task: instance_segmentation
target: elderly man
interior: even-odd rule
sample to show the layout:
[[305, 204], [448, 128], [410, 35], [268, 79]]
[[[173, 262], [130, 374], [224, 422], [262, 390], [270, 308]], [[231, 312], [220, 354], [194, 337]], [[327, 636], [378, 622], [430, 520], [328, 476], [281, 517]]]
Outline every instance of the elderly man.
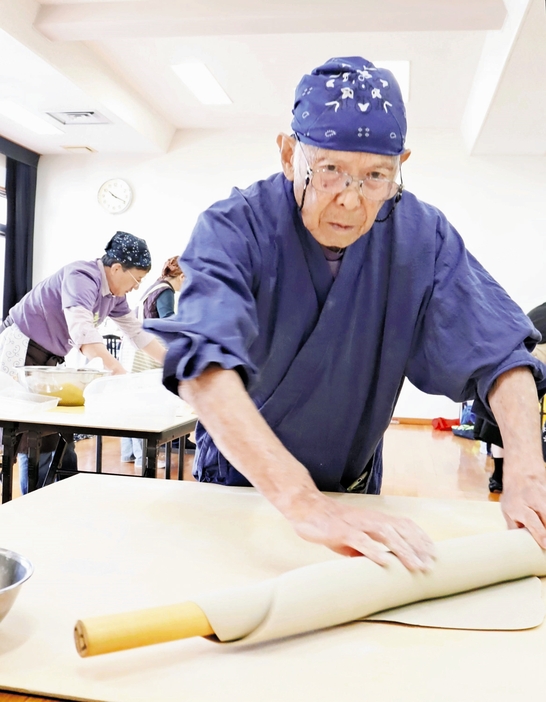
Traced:
[[381, 484], [381, 445], [405, 376], [424, 392], [446, 395], [456, 401], [473, 398], [475, 411], [499, 423], [507, 449], [503, 507], [509, 526], [526, 526], [546, 548], [546, 477], [541, 455], [536, 383], [546, 389], [545, 368], [529, 354], [537, 335], [527, 317], [467, 251], [462, 240], [440, 211], [402, 190], [401, 165], [407, 160], [405, 111], [399, 88], [392, 74], [359, 57], [332, 59], [302, 79], [296, 91], [291, 136], [278, 136], [283, 171], [244, 190], [234, 189], [229, 199], [213, 205], [201, 215], [180, 264], [186, 277], [184, 301], [176, 317], [146, 324], [169, 340], [164, 383], [194, 406], [200, 419], [195, 471], [198, 480], [229, 485], [253, 485], [287, 518], [300, 536], [347, 555], [363, 554], [381, 565], [388, 548], [412, 571], [431, 567], [433, 544], [415, 523], [340, 503], [322, 491], [379, 492]]

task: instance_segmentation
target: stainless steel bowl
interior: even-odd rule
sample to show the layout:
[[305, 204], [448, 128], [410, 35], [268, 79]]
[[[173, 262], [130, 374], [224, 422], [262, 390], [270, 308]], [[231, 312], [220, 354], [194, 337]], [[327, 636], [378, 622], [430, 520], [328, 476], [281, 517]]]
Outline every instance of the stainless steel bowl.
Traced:
[[47, 366], [25, 366], [18, 369], [19, 381], [30, 392], [50, 396], [59, 397], [59, 406], [79, 406], [84, 405], [84, 399], [83, 392], [86, 386], [95, 379], [111, 374], [110, 370], [81, 369]]
[[32, 565], [29, 560], [14, 552], [4, 549], [0, 549], [0, 623], [11, 608], [23, 583], [30, 578], [34, 570]]

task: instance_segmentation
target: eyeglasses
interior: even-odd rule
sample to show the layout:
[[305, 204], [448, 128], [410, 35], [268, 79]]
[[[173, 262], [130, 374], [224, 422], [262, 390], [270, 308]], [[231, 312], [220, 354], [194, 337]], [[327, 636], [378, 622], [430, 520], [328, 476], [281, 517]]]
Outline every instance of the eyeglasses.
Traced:
[[135, 278], [135, 277], [128, 268], [126, 271], [133, 279], [135, 283], [135, 288], [137, 288], [138, 289], [142, 281]]
[[353, 176], [340, 170], [333, 165], [314, 169], [310, 167], [300, 142], [298, 141], [307, 166], [306, 179], [306, 187], [310, 182], [316, 190], [334, 195], [341, 193], [353, 183], [356, 183], [359, 193], [369, 200], [380, 201], [388, 200], [401, 190], [402, 186], [379, 173], [372, 173], [362, 179]]

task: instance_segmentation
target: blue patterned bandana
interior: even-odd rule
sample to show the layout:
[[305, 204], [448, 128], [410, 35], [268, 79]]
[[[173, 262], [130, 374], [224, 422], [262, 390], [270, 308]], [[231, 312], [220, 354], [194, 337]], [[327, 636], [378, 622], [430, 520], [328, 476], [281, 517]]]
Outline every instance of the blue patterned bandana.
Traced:
[[326, 149], [356, 152], [365, 152], [397, 156], [404, 153], [407, 127], [405, 109], [399, 85], [391, 72], [382, 68], [377, 68], [370, 62], [360, 57], [343, 57], [331, 59], [302, 78], [296, 89], [292, 126], [293, 131], [303, 143]]
[[151, 256], [145, 240], [125, 232], [117, 231], [105, 248], [106, 253], [123, 265], [143, 269], [147, 269], [151, 268]]

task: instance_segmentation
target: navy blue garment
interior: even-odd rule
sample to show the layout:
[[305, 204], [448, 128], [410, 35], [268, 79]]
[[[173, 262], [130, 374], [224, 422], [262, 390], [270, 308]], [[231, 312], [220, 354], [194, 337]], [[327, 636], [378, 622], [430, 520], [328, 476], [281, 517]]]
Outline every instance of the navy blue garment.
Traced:
[[[358, 483], [358, 490], [379, 493], [381, 481], [381, 443], [405, 377], [426, 393], [446, 395], [456, 401], [474, 399], [474, 411], [492, 419], [486, 400], [491, 384], [500, 373], [519, 365], [530, 366], [544, 389], [546, 369], [528, 353], [538, 336], [526, 315], [466, 250], [463, 241], [441, 212], [405, 192], [393, 215], [347, 248], [335, 281], [320, 246], [304, 226], [292, 193], [292, 184], [280, 173], [218, 202], [200, 216], [180, 264], [186, 276], [178, 314], [166, 320], [147, 320], [146, 327], [163, 336], [169, 345], [164, 372], [164, 384], [175, 393], [179, 380], [197, 377], [211, 362], [239, 372], [254, 403], [286, 448], [307, 467], [319, 490], [343, 491], [351, 486], [367, 468], [370, 473]], [[194, 470], [199, 480], [246, 486], [249, 482], [224, 459], [203, 427], [199, 426]], [[387, 202], [379, 216], [384, 216], [392, 204]]]

